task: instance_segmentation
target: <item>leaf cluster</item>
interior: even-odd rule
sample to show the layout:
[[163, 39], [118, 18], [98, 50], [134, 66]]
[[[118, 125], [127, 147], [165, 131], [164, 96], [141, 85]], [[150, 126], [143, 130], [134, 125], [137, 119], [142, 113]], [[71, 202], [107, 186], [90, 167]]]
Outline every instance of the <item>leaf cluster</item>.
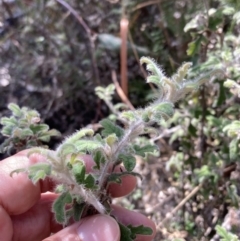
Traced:
[[2, 117], [0, 121], [1, 125], [2, 125], [1, 134], [6, 137], [5, 141], [0, 145], [0, 151], [3, 152], [8, 152], [8, 153], [12, 150], [18, 151], [32, 147], [37, 146], [43, 146], [42, 142], [43, 143], [49, 142], [51, 137], [56, 136], [60, 136], [60, 134], [57, 130], [53, 129], [49, 129], [49, 125], [41, 123], [40, 115], [37, 111], [29, 109], [25, 107], [21, 108], [17, 105], [12, 103], [8, 105], [8, 109], [12, 112], [10, 117]]

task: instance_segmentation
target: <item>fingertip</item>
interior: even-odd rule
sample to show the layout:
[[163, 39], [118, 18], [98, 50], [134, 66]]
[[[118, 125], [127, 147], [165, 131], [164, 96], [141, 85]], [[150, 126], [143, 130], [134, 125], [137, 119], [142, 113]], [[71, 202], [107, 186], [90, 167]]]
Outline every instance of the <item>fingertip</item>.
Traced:
[[113, 183], [110, 184], [108, 190], [112, 197], [118, 197], [125, 196], [132, 192], [135, 188], [137, 183], [136, 177], [135, 177], [131, 175], [121, 176], [121, 184]]
[[52, 236], [51, 236], [43, 241], [56, 241], [60, 240], [65, 241], [69, 240], [88, 241], [119, 241], [120, 239], [120, 232], [119, 227], [116, 221], [111, 217], [106, 215], [102, 215], [98, 214], [99, 215], [96, 215], [84, 218], [77, 223], [65, 228], [59, 232]]

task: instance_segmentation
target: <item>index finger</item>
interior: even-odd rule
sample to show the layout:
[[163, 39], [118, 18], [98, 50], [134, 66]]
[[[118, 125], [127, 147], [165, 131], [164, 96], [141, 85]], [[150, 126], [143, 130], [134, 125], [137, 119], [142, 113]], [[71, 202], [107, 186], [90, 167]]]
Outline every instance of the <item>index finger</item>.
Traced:
[[39, 162], [46, 162], [46, 159], [42, 156], [38, 154], [33, 154], [29, 159], [26, 155], [26, 151], [19, 153], [4, 160], [0, 162], [0, 184], [1, 188], [0, 197], [0, 204], [10, 215], [14, 215], [22, 213], [26, 211], [30, 208], [39, 200], [41, 192], [46, 192], [52, 188], [53, 184], [49, 179], [39, 182], [35, 186], [32, 182], [28, 177], [26, 173], [13, 174], [11, 178], [10, 173], [16, 169], [29, 167], [29, 166]]

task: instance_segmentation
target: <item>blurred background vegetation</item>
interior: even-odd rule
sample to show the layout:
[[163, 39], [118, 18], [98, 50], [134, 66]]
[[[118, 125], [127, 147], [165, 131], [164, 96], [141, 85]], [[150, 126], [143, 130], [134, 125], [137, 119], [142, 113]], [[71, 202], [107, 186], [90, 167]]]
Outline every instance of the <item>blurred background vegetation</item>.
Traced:
[[[232, 88], [232, 93], [222, 85], [227, 77], [239, 82], [240, 70], [240, 0], [234, 0], [107, 0], [35, 0], [1, 0], [0, 5], [0, 117], [9, 115], [8, 104], [12, 102], [40, 111], [43, 121], [59, 131], [65, 136], [86, 125], [96, 128], [99, 121], [111, 113], [107, 105], [95, 95], [94, 90], [96, 86], [106, 86], [114, 81], [117, 94], [112, 97], [113, 104], [124, 102], [130, 108], [146, 105], [154, 91], [154, 86], [148, 86], [144, 80], [147, 74], [139, 65], [139, 57], [150, 56], [160, 64], [169, 76], [185, 61], [194, 62], [189, 78], [195, 78], [214, 69], [222, 69], [224, 76], [213, 79], [209, 77], [208, 83], [176, 105], [177, 109], [171, 120], [162, 128], [160, 136], [151, 140], [160, 146], [161, 157], [149, 157], [148, 161], [138, 160], [138, 169], [146, 178], [130, 197], [117, 200], [121, 204], [144, 213], [157, 223], [158, 233], [155, 240], [221, 240], [233, 240], [235, 234], [240, 240], [240, 213], [239, 206], [240, 182], [239, 147], [238, 134], [234, 140], [223, 128], [239, 118], [239, 94]], [[50, 147], [54, 147], [61, 139], [51, 140]]]

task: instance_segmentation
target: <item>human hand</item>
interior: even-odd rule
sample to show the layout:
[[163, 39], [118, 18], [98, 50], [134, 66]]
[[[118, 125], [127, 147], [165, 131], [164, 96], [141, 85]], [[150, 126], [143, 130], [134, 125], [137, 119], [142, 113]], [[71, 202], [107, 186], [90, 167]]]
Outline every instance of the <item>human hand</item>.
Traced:
[[[120, 232], [118, 224], [112, 217], [105, 215], [95, 215], [83, 218], [78, 222], [64, 228], [55, 222], [51, 208], [52, 203], [55, 199], [58, 196], [52, 192], [55, 185], [51, 180], [46, 178], [44, 181], [39, 181], [35, 186], [28, 178], [25, 173], [14, 174], [11, 178], [10, 173], [14, 170], [20, 168], [25, 168], [33, 164], [40, 162], [46, 162], [45, 158], [38, 154], [34, 154], [27, 158], [27, 150], [18, 153], [0, 162], [0, 185], [1, 189], [0, 196], [0, 228], [1, 240], [6, 241], [37, 241], [41, 240], [48, 241], [120, 241]], [[154, 223], [150, 220], [141, 214], [113, 205], [113, 209], [112, 214], [122, 223], [126, 225], [132, 224], [134, 226], [143, 225], [153, 229], [153, 234], [149, 236], [139, 235], [135, 241], [149, 241], [154, 238], [156, 231]], [[132, 176], [124, 176], [122, 179], [122, 185], [116, 184], [111, 184], [109, 188], [112, 197], [117, 197], [126, 195], [132, 191], [136, 184], [136, 179]], [[84, 158], [86, 169], [89, 172], [94, 164], [89, 155]]]

